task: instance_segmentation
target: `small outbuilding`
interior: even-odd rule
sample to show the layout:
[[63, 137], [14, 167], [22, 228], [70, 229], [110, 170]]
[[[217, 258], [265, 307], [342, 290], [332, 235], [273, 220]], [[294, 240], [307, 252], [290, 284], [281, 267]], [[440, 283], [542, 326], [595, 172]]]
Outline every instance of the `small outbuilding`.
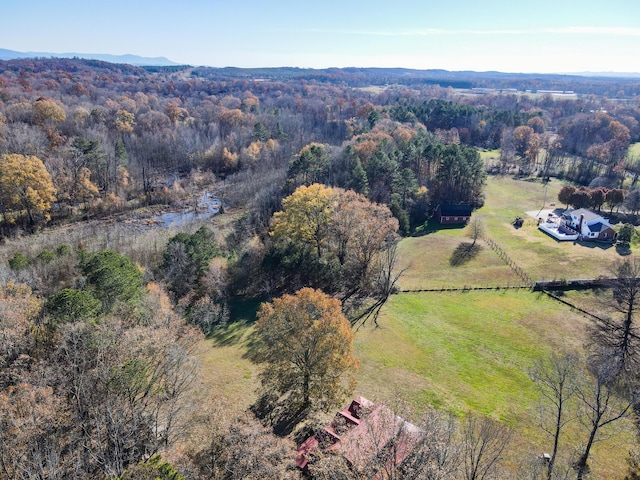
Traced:
[[[310, 457], [317, 451], [341, 455], [347, 462], [351, 469], [362, 474], [375, 458], [380, 458], [382, 464], [399, 465], [410, 456], [412, 451], [425, 436], [424, 430], [404, 420], [384, 404], [376, 404], [363, 397], [357, 397], [345, 408], [337, 413], [331, 423], [308, 438], [298, 447], [295, 460], [297, 466], [304, 472], [308, 473]], [[383, 467], [371, 480], [382, 480], [386, 478]]]
[[469, 222], [472, 214], [472, 208], [470, 205], [462, 204], [446, 204], [444, 205], [439, 205], [436, 210], [435, 217], [440, 224], [465, 224]]

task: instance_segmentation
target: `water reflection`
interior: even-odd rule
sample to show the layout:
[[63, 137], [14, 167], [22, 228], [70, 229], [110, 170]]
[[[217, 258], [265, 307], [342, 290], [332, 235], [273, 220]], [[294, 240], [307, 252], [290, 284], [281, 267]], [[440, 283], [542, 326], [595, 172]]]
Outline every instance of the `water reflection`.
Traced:
[[198, 201], [196, 208], [187, 209], [177, 212], [168, 212], [161, 214], [155, 215], [151, 218], [154, 222], [166, 228], [170, 227], [174, 227], [187, 224], [196, 219], [206, 219], [211, 217], [220, 212], [221, 203], [220, 199], [216, 196], [206, 191]]

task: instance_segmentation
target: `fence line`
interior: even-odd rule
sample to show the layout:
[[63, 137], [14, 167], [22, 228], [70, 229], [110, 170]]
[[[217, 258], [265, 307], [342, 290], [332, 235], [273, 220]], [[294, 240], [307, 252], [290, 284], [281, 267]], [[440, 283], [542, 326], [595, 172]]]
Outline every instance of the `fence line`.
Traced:
[[485, 241], [490, 247], [498, 256], [500, 258], [530, 287], [534, 283], [526, 272], [512, 260], [507, 253], [494, 241], [490, 238], [486, 237], [488, 238], [484, 238]]
[[539, 290], [548, 296], [554, 300], [555, 300], [588, 317], [604, 322], [602, 318], [583, 309], [557, 296], [553, 294], [547, 290]]
[[501, 285], [503, 286], [485, 287], [476, 287], [472, 286], [454, 287], [428, 288], [420, 289], [401, 289], [396, 293], [410, 293], [433, 292], [448, 292], [471, 291], [503, 290], [526, 289], [531, 291], [531, 286], [521, 285]]

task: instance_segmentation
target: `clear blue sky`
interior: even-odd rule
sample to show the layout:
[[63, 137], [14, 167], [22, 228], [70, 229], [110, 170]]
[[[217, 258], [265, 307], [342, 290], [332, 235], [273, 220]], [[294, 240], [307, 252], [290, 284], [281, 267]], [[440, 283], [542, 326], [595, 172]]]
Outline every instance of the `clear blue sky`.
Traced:
[[597, 71], [640, 72], [640, 0], [579, 1], [569, 0], [496, 0], [474, 1], [452, 0], [170, 0], [0, 0], [0, 48], [22, 51], [133, 54], [151, 57], [164, 56], [176, 62], [195, 65], [252, 67], [289, 66], [321, 68], [354, 66], [405, 67], [409, 68], [517, 72], [564, 72]]

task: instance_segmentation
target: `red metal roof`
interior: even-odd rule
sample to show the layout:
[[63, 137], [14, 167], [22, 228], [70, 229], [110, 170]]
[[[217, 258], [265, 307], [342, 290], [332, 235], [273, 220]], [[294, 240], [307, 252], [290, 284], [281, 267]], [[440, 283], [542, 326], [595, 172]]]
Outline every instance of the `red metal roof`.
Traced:
[[308, 439], [297, 449], [296, 464], [302, 469], [307, 468], [308, 456], [317, 448], [341, 454], [354, 468], [360, 470], [365, 467], [395, 438], [395, 456], [394, 460], [397, 464], [401, 463], [422, 436], [423, 431], [395, 414], [384, 404], [376, 405], [363, 397], [356, 397], [349, 406], [337, 413], [330, 425]]

